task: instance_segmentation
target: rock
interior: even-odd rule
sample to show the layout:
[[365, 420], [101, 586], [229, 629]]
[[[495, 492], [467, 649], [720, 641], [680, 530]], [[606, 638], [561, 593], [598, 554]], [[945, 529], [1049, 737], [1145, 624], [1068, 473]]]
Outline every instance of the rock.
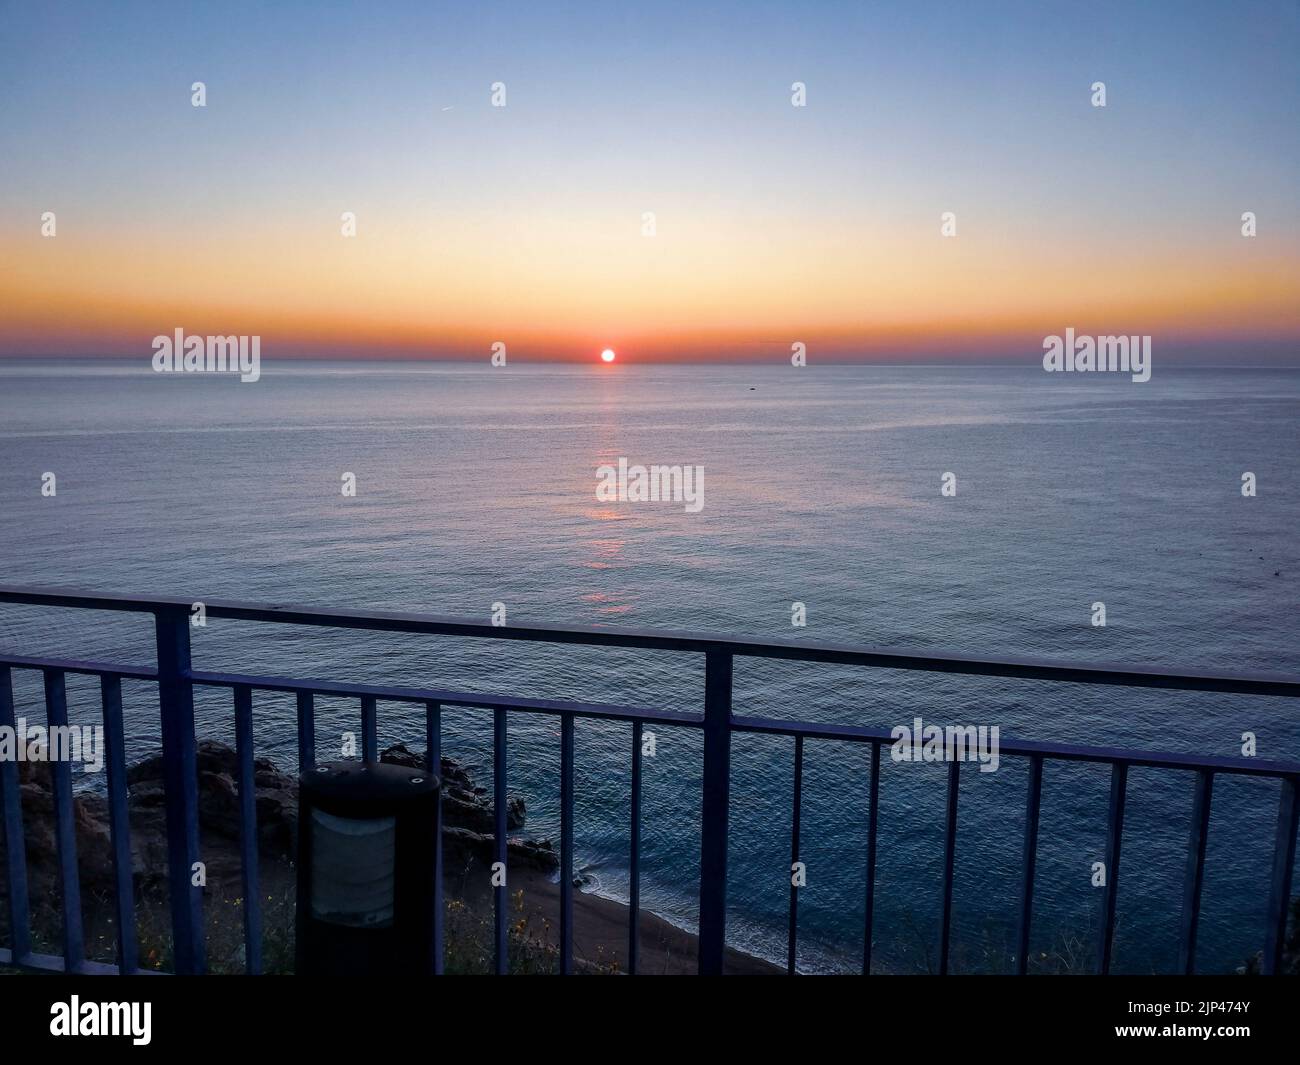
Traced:
[[[485, 789], [475, 785], [467, 770], [453, 758], [443, 755], [441, 759], [440, 775], [442, 783], [443, 817], [444, 830], [450, 827], [463, 828], [492, 837], [494, 833], [493, 807]], [[410, 768], [423, 769], [427, 752], [418, 755], [403, 744], [398, 744], [388, 748], [380, 754], [380, 761]], [[507, 800], [507, 831], [519, 831], [524, 825], [527, 810], [524, 800], [518, 796], [509, 796]]]
[[[476, 832], [462, 827], [444, 827], [443, 837], [444, 851], [444, 861], [451, 866], [461, 865], [471, 858], [489, 866], [495, 859], [495, 841], [493, 836]], [[507, 862], [509, 866], [531, 868], [550, 873], [559, 868], [559, 860], [550, 839], [534, 840], [507, 837]]]
[[[55, 815], [51, 776], [47, 763], [21, 762], [19, 766], [20, 796], [26, 845], [29, 861], [39, 867], [47, 867], [51, 875], [56, 874], [58, 861], [55, 828]], [[88, 873], [93, 884], [97, 870], [107, 870], [106, 880], [111, 879], [112, 850], [106, 801], [102, 797], [91, 794], [81, 794], [73, 797], [73, 824], [79, 864], [84, 882]]]
[[[389, 747], [380, 753], [380, 762], [397, 765], [404, 768], [413, 769], [425, 769], [425, 757], [418, 755], [403, 744], [398, 743]], [[448, 760], [444, 755], [443, 762], [445, 765]]]
[[[229, 840], [239, 840], [240, 829], [237, 751], [224, 744], [207, 740], [198, 743], [196, 750], [200, 828]], [[268, 759], [254, 759], [254, 788], [260, 850], [271, 855], [291, 855], [295, 849], [298, 806], [296, 777], [281, 771]], [[162, 755], [156, 755], [130, 766], [126, 772], [131, 806], [165, 808]]]
[[[238, 879], [241, 871], [237, 752], [223, 743], [204, 740], [197, 745], [196, 758], [201, 849], [210, 884]], [[128, 806], [133, 874], [137, 890], [166, 888], [168, 856], [162, 755], [154, 755], [127, 768]], [[477, 787], [466, 769], [452, 758], [442, 757], [444, 849], [450, 863], [469, 854], [490, 864], [495, 855], [492, 808], [484, 788]], [[57, 891], [58, 861], [51, 774], [47, 763], [19, 763], [20, 794], [32, 897]], [[267, 759], [254, 759], [254, 781], [260, 852], [272, 858], [292, 860], [295, 856], [299, 790], [296, 776], [283, 772]], [[112, 843], [106, 798], [84, 792], [73, 798], [73, 820], [83, 896], [111, 894], [114, 888]], [[550, 872], [558, 868], [558, 859], [550, 840], [507, 839], [510, 862]], [[424, 760], [401, 744], [384, 751], [381, 760], [422, 769]], [[507, 826], [511, 830], [522, 828], [526, 811], [523, 799], [512, 795], [507, 804]]]

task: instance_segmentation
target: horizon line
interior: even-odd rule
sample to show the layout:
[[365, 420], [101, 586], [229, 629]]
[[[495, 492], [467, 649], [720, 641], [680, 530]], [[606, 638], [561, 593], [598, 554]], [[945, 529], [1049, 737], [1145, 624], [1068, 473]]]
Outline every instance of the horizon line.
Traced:
[[[607, 364], [583, 357], [518, 357], [506, 366], [586, 366], [614, 373], [621, 367], [645, 365], [690, 367], [700, 365], [786, 366], [789, 360], [740, 357], [723, 357], [688, 359], [655, 357], [626, 358], [616, 364]], [[1013, 357], [992, 357], [992, 361], [920, 358], [907, 361], [884, 361], [876, 359], [828, 356], [811, 361], [807, 365], [872, 366], [899, 368], [1041, 368], [1041, 359], [1035, 358], [1020, 360]], [[447, 363], [478, 366], [491, 361], [485, 357], [430, 355], [370, 356], [344, 354], [285, 354], [262, 358], [263, 365], [281, 362], [375, 363]], [[104, 353], [51, 353], [37, 354], [0, 351], [0, 361], [54, 362], [77, 360], [148, 364], [150, 357]], [[1258, 363], [1229, 363], [1176, 360], [1165, 364], [1164, 369], [1236, 369], [1300, 369], [1300, 352], [1292, 362]]]

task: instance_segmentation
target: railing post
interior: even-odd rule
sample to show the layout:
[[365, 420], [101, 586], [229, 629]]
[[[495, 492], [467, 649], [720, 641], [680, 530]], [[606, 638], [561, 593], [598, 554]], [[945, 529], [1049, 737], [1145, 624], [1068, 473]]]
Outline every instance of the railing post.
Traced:
[[1126, 796], [1127, 764], [1116, 760], [1112, 765], [1112, 770], [1104, 869], [1105, 883], [1102, 905], [1100, 941], [1098, 945], [1098, 974], [1108, 976], [1112, 957], [1119, 870]]
[[362, 724], [362, 759], [367, 762], [377, 762], [379, 757], [377, 742], [377, 701], [375, 696], [363, 695], [360, 700]]
[[1270, 896], [1268, 906], [1268, 920], [1262, 970], [1264, 975], [1276, 975], [1281, 972], [1291, 895], [1292, 870], [1295, 859], [1297, 830], [1300, 825], [1300, 778], [1286, 777], [1282, 780], [1277, 823], [1273, 866], [1270, 882]]
[[630, 823], [629, 912], [628, 975], [636, 975], [638, 971], [640, 906], [640, 823], [643, 727], [641, 721], [633, 720], [632, 727]]
[[1180, 938], [1178, 971], [1187, 976], [1194, 975], [1197, 932], [1200, 912], [1213, 783], [1213, 773], [1207, 770], [1202, 770], [1197, 773], [1184, 877], [1184, 897], [1180, 923], [1181, 933]]
[[560, 798], [561, 813], [560, 896], [560, 945], [559, 967], [561, 975], [571, 975], [573, 970], [573, 881], [574, 755], [575, 735], [573, 714], [565, 714], [561, 721], [561, 775]]
[[168, 875], [172, 920], [174, 969], [177, 974], [200, 974], [205, 968], [201, 888], [191, 886], [194, 866], [199, 861], [196, 751], [188, 612], [182, 607], [159, 607], [155, 614], [167, 837], [168, 841]]
[[123, 975], [138, 971], [138, 946], [136, 925], [128, 796], [122, 711], [121, 682], [117, 676], [102, 675], [101, 680], [101, 698], [107, 761], [107, 787], [114, 876], [117, 925], [117, 955], [119, 970]]
[[791, 845], [791, 883], [789, 891], [789, 907], [787, 951], [787, 975], [796, 975], [797, 949], [798, 888], [795, 883], [794, 870], [799, 860], [802, 811], [802, 793], [804, 746], [804, 736], [797, 735], [795, 741]]
[[938, 967], [939, 975], [948, 975], [949, 961], [953, 886], [958, 809], [960, 760], [953, 756], [948, 765], [948, 778], [946, 804], [943, 890]]
[[309, 691], [299, 691], [296, 697], [298, 765], [299, 774], [315, 768], [314, 701], [314, 694]]
[[245, 972], [250, 975], [262, 975], [262, 923], [259, 866], [259, 838], [256, 809], [255, 761], [252, 716], [252, 689], [240, 684], [234, 688], [238, 793], [240, 812], [240, 835], [245, 953]]
[[[0, 760], [0, 816], [3, 820], [6, 851], [8, 910], [12, 956], [15, 962], [25, 960], [31, 951], [29, 902], [24, 836], [17, 762], [12, 759]], [[16, 725], [10, 668], [4, 665], [0, 670], [0, 726], [12, 731]]]
[[505, 975], [509, 972], [508, 908], [509, 904], [508, 882], [504, 878], [508, 873], [507, 809], [508, 805], [507, 778], [507, 717], [505, 709], [498, 708], [494, 710], [493, 768], [494, 862], [503, 879], [494, 888], [494, 974]]
[[[430, 967], [433, 975], [442, 975], [444, 970], [444, 929], [445, 907], [443, 892], [442, 823], [442, 790], [441, 787], [435, 804], [434, 850], [433, 922], [431, 930], [431, 956]], [[441, 704], [429, 701], [426, 705], [426, 769], [433, 774], [441, 775]]]
[[1034, 754], [1030, 760], [1024, 841], [1022, 855], [1022, 873], [1020, 905], [1015, 962], [1016, 975], [1026, 976], [1032, 916], [1043, 772], [1043, 756]]
[[725, 927], [731, 715], [733, 660], [729, 652], [709, 651], [706, 655], [701, 853], [698, 962], [700, 975], [721, 975], [725, 946]]
[[872, 956], [877, 847], [880, 755], [881, 746], [879, 741], [871, 743], [871, 760], [870, 769], [867, 854], [865, 877], [864, 936], [862, 975], [870, 975]]
[[64, 756], [56, 757], [54, 738], [56, 731], [68, 728], [67, 704], [64, 672], [46, 668], [43, 673], [49, 741], [50, 770], [61, 903], [62, 942], [65, 971], [70, 973], [82, 971], [85, 960], [84, 931], [82, 914], [70, 761]]

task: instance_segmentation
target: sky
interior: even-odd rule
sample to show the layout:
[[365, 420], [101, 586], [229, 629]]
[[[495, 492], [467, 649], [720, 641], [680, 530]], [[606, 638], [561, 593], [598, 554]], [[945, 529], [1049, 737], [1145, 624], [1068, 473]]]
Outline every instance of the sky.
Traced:
[[[0, 3], [0, 355], [150, 355], [152, 337], [173, 332], [260, 335], [263, 357], [485, 358], [500, 341], [511, 359], [588, 360], [612, 346], [623, 361], [788, 360], [793, 342], [805, 343], [809, 361], [1036, 361], [1048, 334], [1150, 334], [1160, 360], [1223, 365], [1300, 364], [1300, 2], [982, 2], [637, 4]], [[192, 107], [193, 82], [206, 85], [206, 107]], [[1242, 237], [1245, 211], [1255, 212], [1257, 236]], [[1092, 106], [1095, 81], [1106, 83], [1106, 107]], [[806, 107], [792, 106], [793, 83], [806, 85]], [[342, 236], [343, 212], [356, 215], [356, 236]], [[943, 212], [955, 214], [956, 236], [941, 235]], [[493, 83], [505, 84], [505, 107], [492, 106]], [[55, 213], [55, 236], [42, 235], [44, 213]]]

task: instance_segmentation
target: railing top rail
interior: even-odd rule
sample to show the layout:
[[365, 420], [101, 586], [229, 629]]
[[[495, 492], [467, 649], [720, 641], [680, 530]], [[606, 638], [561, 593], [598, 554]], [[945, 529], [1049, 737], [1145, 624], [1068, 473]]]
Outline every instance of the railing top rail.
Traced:
[[[249, 621], [364, 630], [448, 635], [529, 642], [607, 646], [664, 651], [678, 651], [972, 675], [1151, 688], [1300, 697], [1300, 677], [1266, 673], [1217, 673], [1181, 670], [1175, 672], [1121, 664], [1087, 664], [1029, 658], [991, 658], [905, 649], [878, 649], [858, 645], [766, 639], [745, 640], [709, 634], [541, 624], [498, 626], [474, 620], [404, 612], [333, 609], [281, 604], [259, 604], [217, 599], [202, 599], [207, 616]], [[113, 595], [72, 589], [0, 585], [0, 602], [129, 612], [188, 611], [196, 600], [190, 598]]]
[[155, 667], [129, 663], [113, 663], [79, 659], [52, 658], [11, 654], [0, 651], [0, 665], [20, 669], [43, 670], [53, 670], [66, 673], [99, 676], [113, 676], [122, 679], [156, 681], [159, 673]]
[[188, 674], [194, 683], [214, 687], [245, 687], [260, 691], [301, 692], [345, 698], [367, 696], [390, 702], [415, 703], [437, 703], [444, 707], [514, 710], [621, 720], [699, 728], [703, 722], [702, 716], [654, 708], [565, 700], [502, 696], [497, 694], [381, 684], [349, 683], [271, 676], [192, 671]]
[[[190, 670], [185, 675], [195, 685], [225, 688], [247, 688], [262, 692], [301, 693], [344, 698], [371, 697], [387, 702], [410, 703], [437, 703], [446, 707], [533, 711], [546, 714], [608, 719], [687, 727], [701, 727], [704, 719], [699, 715], [655, 708], [614, 704], [506, 696], [490, 693], [357, 682], [345, 683], [328, 680]], [[93, 661], [13, 655], [0, 652], [0, 667], [112, 677], [157, 682], [158, 672], [154, 667]]]
[[[299, 692], [349, 698], [368, 696], [388, 702], [438, 703], [446, 707], [513, 710], [699, 728], [705, 723], [702, 716], [647, 707], [501, 696], [488, 693], [263, 675], [222, 673], [192, 670], [186, 675], [197, 685], [226, 688], [244, 687], [258, 691]], [[1026, 740], [999, 737], [998, 750], [1001, 756], [1044, 758], [1048, 760], [1124, 764], [1129, 766], [1265, 777], [1300, 777], [1300, 762], [1265, 760]], [[890, 745], [896, 740], [891, 728], [735, 715], [729, 725], [735, 732]], [[68, 672], [156, 681], [158, 673], [153, 667], [64, 659], [49, 659], [0, 653], [0, 667]]]
[[[1120, 763], [1133, 767], [1193, 771], [1264, 777], [1300, 777], [1300, 762], [1228, 757], [1027, 740], [999, 736], [998, 756], [1025, 757], [1040, 757], [1046, 760], [1111, 764]], [[732, 718], [731, 727], [736, 732], [798, 737], [836, 741], [873, 742], [887, 748], [897, 740], [891, 729], [746, 716]]]

